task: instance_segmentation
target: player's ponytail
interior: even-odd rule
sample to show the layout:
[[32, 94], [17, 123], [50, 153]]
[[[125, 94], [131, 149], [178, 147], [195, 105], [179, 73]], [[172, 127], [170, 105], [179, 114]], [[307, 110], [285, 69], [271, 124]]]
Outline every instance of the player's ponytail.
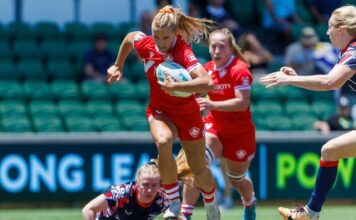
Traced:
[[176, 158], [178, 180], [182, 181], [184, 184], [191, 185], [191, 187], [194, 183], [194, 175], [188, 164], [187, 159], [185, 153], [183, 149], [181, 149], [178, 154]]
[[184, 15], [184, 13], [179, 9], [169, 5], [167, 5], [159, 10], [159, 11], [154, 18], [152, 24], [152, 29], [170, 29], [180, 35], [181, 35], [184, 40], [189, 43], [198, 43], [202, 39], [207, 39], [210, 31], [213, 27], [215, 22], [211, 20], [207, 19], [196, 18]]
[[247, 64], [249, 65], [248, 61], [246, 60], [241, 51], [241, 49], [237, 44], [235, 38], [232, 33], [231, 33], [229, 29], [225, 28], [221, 28], [223, 29], [217, 29], [210, 33], [209, 38], [209, 43], [210, 45], [210, 40], [211, 36], [217, 33], [221, 33], [225, 35], [232, 49], [232, 51], [233, 55], [237, 57], [243, 61]]

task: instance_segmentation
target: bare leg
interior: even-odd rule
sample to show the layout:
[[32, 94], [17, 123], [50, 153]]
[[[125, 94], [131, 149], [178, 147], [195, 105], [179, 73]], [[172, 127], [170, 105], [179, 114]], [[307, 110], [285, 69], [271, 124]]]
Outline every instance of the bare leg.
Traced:
[[163, 184], [169, 184], [177, 182], [177, 167], [174, 159], [172, 155], [172, 151], [173, 143], [178, 134], [177, 129], [175, 126], [168, 118], [160, 116], [156, 116], [150, 120], [150, 126], [151, 134], [156, 144], [158, 152], [158, 159], [159, 169]]
[[233, 204], [233, 200], [232, 189], [229, 179], [226, 173], [228, 171], [227, 162], [225, 158], [220, 158], [220, 165], [221, 171], [223, 175], [225, 183], [224, 195], [223, 202], [223, 207], [227, 209], [230, 208], [232, 208]]
[[250, 201], [253, 197], [253, 193], [254, 191], [252, 182], [249, 178], [245, 177], [242, 177], [247, 171], [250, 165], [250, 161], [241, 162], [237, 162], [230, 160], [227, 159], [227, 163], [228, 171], [231, 175], [232, 174], [237, 177], [240, 176], [240, 178], [229, 178], [232, 186], [237, 189], [245, 201]]
[[211, 192], [213, 189], [213, 181], [211, 172], [207, 165], [206, 161], [205, 160], [205, 142], [204, 138], [196, 141], [182, 141], [182, 143], [185, 153], [186, 153], [187, 161], [195, 176], [196, 185], [201, 189], [205, 191], [206, 192]]
[[160, 173], [162, 180], [162, 184], [165, 191], [170, 204], [169, 208], [165, 211], [164, 215], [164, 219], [178, 219], [181, 207], [178, 182], [177, 177], [177, 167], [174, 159], [172, 153], [173, 142], [177, 136], [178, 132], [176, 127], [168, 118], [161, 116], [151, 117], [149, 121], [150, 123], [151, 134], [156, 144], [158, 152], [158, 165]]
[[322, 147], [321, 154], [321, 159], [325, 161], [336, 161], [345, 158], [356, 157], [356, 131], [354, 130], [347, 133], [337, 137], [329, 141]]

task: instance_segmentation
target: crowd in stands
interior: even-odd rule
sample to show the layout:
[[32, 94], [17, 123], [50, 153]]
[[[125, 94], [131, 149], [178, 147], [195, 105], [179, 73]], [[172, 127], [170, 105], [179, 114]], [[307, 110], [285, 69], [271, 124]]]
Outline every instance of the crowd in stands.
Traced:
[[[320, 113], [314, 106], [323, 102], [331, 105], [338, 102], [341, 96], [346, 96], [350, 103], [351, 115], [355, 115], [356, 98], [353, 90], [346, 85], [340, 90], [333, 94], [325, 94], [318, 101], [315, 95], [294, 90], [290, 92], [294, 94], [288, 97], [280, 89], [263, 91], [257, 82], [259, 77], [270, 72], [277, 71], [281, 66], [286, 65], [293, 67], [301, 74], [306, 75], [318, 73], [327, 73], [338, 60], [338, 52], [330, 44], [326, 35], [327, 19], [333, 9], [345, 3], [353, 3], [352, 0], [293, 0], [289, 1], [267, 0], [238, 1], [240, 7], [235, 7], [236, 3], [232, 0], [189, 0], [188, 5], [188, 13], [193, 16], [210, 18], [216, 21], [218, 27], [228, 27], [235, 36], [244, 56], [248, 60], [255, 79], [252, 96], [252, 108], [257, 130], [298, 130], [313, 129], [313, 123], [318, 120], [325, 120], [337, 111], [325, 107], [325, 113]], [[52, 88], [64, 80], [73, 86], [76, 100], [85, 106], [91, 99], [84, 88], [88, 85], [95, 87], [98, 83], [106, 86], [106, 69], [113, 61], [120, 43], [127, 32], [133, 30], [139, 30], [147, 34], [151, 32], [151, 23], [154, 12], [144, 11], [137, 23], [125, 22], [120, 24], [99, 22], [89, 25], [82, 23], [69, 23], [62, 29], [52, 22], [39, 22], [38, 24], [18, 23], [0, 24], [0, 55], [1, 81], [11, 82], [11, 89], [1, 94], [0, 111], [5, 112], [7, 99], [21, 97], [25, 105], [44, 97], [38, 89], [37, 96], [25, 91], [31, 91], [29, 85], [35, 84], [45, 88], [43, 94], [53, 97], [50, 101], [57, 105], [62, 99]], [[116, 86], [102, 89], [107, 96], [104, 100], [112, 104], [113, 116], [120, 115], [115, 113], [116, 106], [121, 104], [122, 100], [134, 102], [141, 113], [147, 101], [148, 87], [144, 79], [143, 65], [137, 65], [138, 59], [133, 54], [125, 68], [125, 80]], [[302, 101], [307, 107], [309, 122], [307, 127], [298, 127], [293, 120], [280, 119], [285, 113], [290, 111], [289, 103], [297, 100]], [[276, 121], [277, 114], [273, 114], [266, 118], [260, 109], [266, 100], [270, 100], [277, 106], [271, 107], [279, 114], [277, 119], [286, 124], [279, 128], [267, 122], [269, 117]], [[0, 130], [29, 131], [39, 131], [34, 124], [35, 119], [30, 111], [25, 109], [28, 119], [24, 126], [16, 126], [10, 129], [5, 126], [0, 126]], [[202, 42], [192, 47], [202, 64], [210, 58], [206, 42]], [[61, 121], [63, 131], [70, 131], [64, 116], [59, 111], [56, 121]], [[110, 129], [119, 128], [123, 130], [136, 130], [128, 125], [122, 125], [122, 120], [118, 120], [120, 125], [114, 126]], [[167, 4], [176, 4], [171, 0], [157, 0], [157, 9]], [[92, 120], [91, 131], [101, 131]], [[115, 93], [119, 88], [125, 88], [125, 92]], [[304, 97], [299, 97], [295, 94], [304, 94]], [[88, 112], [86, 119], [91, 118]], [[143, 113], [141, 119], [145, 120]], [[293, 117], [301, 115], [296, 113]], [[261, 116], [265, 120], [259, 120]], [[97, 97], [101, 96], [98, 92]], [[143, 130], [148, 128], [144, 126]]]
[[[138, 30], [151, 35], [151, 25], [154, 12], [146, 11], [141, 14], [137, 24], [128, 22], [117, 25], [99, 22], [92, 25], [78, 23], [68, 23], [63, 30], [51, 22], [41, 22], [32, 27], [28, 24], [0, 24], [0, 132], [74, 132], [141, 131], [149, 131], [145, 115], [145, 109], [149, 91], [142, 66], [135, 55], [131, 56], [125, 68], [124, 81], [107, 87], [107, 69], [113, 62], [122, 39], [128, 31]], [[255, 79], [252, 89], [251, 108], [256, 129], [262, 131], [316, 130], [325, 133], [336, 130], [347, 130], [354, 129], [356, 124], [356, 92], [346, 85], [333, 94], [328, 92], [310, 92], [290, 87], [265, 90], [263, 86], [257, 83], [260, 76], [279, 69], [283, 65], [291, 66], [301, 75], [322, 74], [328, 73], [338, 59], [338, 53], [326, 39], [327, 20], [334, 9], [347, 2], [340, 0], [204, 0], [190, 0], [188, 6], [188, 14], [197, 17], [205, 17], [216, 21], [218, 27], [228, 27], [236, 38], [243, 54], [248, 62]], [[206, 41], [192, 47], [202, 63], [210, 59]], [[224, 208], [232, 208], [231, 189], [227, 188], [221, 200]], [[156, 0], [157, 9], [169, 4], [175, 4], [173, 0]]]

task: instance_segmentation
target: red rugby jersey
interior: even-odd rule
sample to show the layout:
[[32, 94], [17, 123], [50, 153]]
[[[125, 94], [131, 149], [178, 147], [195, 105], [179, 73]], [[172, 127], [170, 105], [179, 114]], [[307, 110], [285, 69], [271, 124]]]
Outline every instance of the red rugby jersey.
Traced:
[[199, 107], [193, 95], [186, 98], [179, 98], [165, 93], [157, 82], [158, 80], [155, 73], [156, 66], [165, 61], [173, 61], [181, 65], [186, 68], [188, 72], [190, 72], [200, 66], [201, 66], [194, 54], [190, 46], [183, 40], [181, 36], [176, 36], [172, 46], [167, 53], [163, 53], [159, 52], [152, 36], [146, 36], [142, 33], [138, 33], [135, 37], [134, 46], [143, 61], [147, 78], [149, 82], [150, 90], [150, 100], [149, 105], [154, 108], [156, 108], [164, 112], [179, 114], [183, 114], [190, 113], [199, 109]]
[[[215, 101], [221, 101], [230, 99], [235, 98], [235, 90], [250, 90], [253, 78], [250, 72], [246, 63], [235, 57], [232, 55], [226, 65], [220, 68], [216, 68], [213, 62], [211, 60], [203, 66], [206, 68], [214, 83], [214, 89], [208, 93], [210, 100]], [[219, 111], [211, 110], [209, 114], [213, 116], [215, 124], [214, 125], [219, 131], [229, 133], [233, 133], [253, 127], [250, 110], [248, 106], [248, 109], [244, 111], [240, 112], [231, 112]]]

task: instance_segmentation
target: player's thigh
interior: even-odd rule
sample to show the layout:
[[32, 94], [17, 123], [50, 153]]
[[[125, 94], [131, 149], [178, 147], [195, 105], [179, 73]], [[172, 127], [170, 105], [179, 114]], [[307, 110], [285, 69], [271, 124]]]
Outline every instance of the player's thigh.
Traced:
[[250, 165], [250, 161], [235, 161], [228, 159], [226, 159], [227, 167], [227, 171], [232, 174], [238, 176], [243, 174], [247, 172]]
[[206, 164], [205, 159], [205, 142], [204, 138], [202, 138], [197, 140], [191, 141], [187, 141], [185, 140], [181, 141], [182, 146], [185, 152], [187, 160], [189, 165], [192, 169], [198, 166], [204, 165]]
[[[329, 154], [332, 154], [332, 158], [333, 156], [335, 160], [340, 159], [352, 157], [356, 157], [356, 131], [354, 130], [339, 136], [329, 141], [323, 146], [322, 151], [322, 155], [324, 155], [324, 157], [329, 157], [328, 153]], [[324, 158], [324, 159], [328, 159], [329, 158]]]
[[173, 142], [171, 143], [172, 145], [174, 140], [175, 140], [178, 135], [178, 131], [176, 127], [172, 121], [168, 118], [164, 116], [158, 115], [157, 116], [150, 118], [149, 122], [151, 134], [154, 140], [157, 144], [162, 144], [166, 142]]
[[206, 146], [210, 147], [210, 148], [213, 152], [215, 156], [215, 158], [220, 158], [222, 155], [223, 150], [223, 146], [221, 142], [218, 137], [214, 134], [207, 132], [205, 134]]

